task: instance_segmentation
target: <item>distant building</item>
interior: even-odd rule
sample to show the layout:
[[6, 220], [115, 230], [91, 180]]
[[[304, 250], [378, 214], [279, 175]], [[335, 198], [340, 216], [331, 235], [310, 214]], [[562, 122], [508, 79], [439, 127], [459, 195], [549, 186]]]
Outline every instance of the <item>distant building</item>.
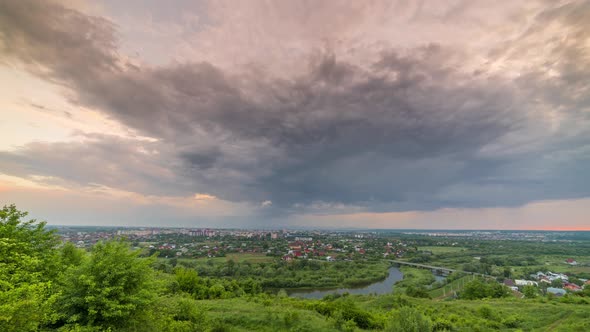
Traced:
[[563, 288], [570, 291], [575, 292], [581, 291], [582, 289], [581, 287], [575, 284], [571, 283], [565, 283], [564, 287]]
[[524, 280], [516, 279], [514, 282], [516, 286], [525, 286], [529, 285], [538, 286], [538, 283], [534, 281], [526, 280]]
[[569, 279], [569, 277], [567, 275], [559, 273], [547, 272], [547, 278], [551, 281], [558, 279], [560, 279], [563, 281], [568, 281]]
[[552, 294], [556, 296], [562, 296], [566, 294], [566, 292], [564, 289], [558, 288], [548, 287], [547, 289], [547, 293], [550, 294]]
[[505, 279], [503, 283], [505, 283], [503, 284], [509, 287], [511, 287], [515, 286], [514, 280], [510, 279]]

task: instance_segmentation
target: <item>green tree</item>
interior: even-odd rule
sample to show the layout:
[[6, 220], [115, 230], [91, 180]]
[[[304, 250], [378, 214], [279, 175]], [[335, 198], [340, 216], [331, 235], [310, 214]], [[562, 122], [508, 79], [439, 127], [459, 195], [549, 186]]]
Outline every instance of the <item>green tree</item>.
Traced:
[[177, 290], [190, 294], [199, 299], [206, 298], [208, 290], [204, 285], [203, 280], [199, 277], [197, 272], [194, 270], [179, 267], [175, 269], [175, 286]]
[[562, 280], [558, 278], [559, 279], [554, 279], [551, 283], [551, 285], [552, 287], [561, 288], [563, 287], [563, 282]]
[[479, 299], [487, 297], [487, 289], [486, 291], [487, 286], [482, 280], [478, 278], [471, 281], [466, 284], [460, 294], [460, 298], [470, 300]]
[[531, 285], [527, 285], [523, 287], [522, 292], [525, 296], [527, 298], [533, 298], [537, 296], [538, 295], [538, 291], [537, 287]]
[[430, 332], [432, 329], [431, 325], [431, 321], [415, 308], [404, 306], [400, 310], [386, 330], [390, 332]]
[[575, 284], [579, 286], [583, 286], [584, 285], [584, 281], [581, 280], [577, 278], [573, 277], [572, 276], [569, 280], [569, 282]]
[[155, 293], [151, 265], [153, 260], [137, 258], [139, 251], [131, 251], [126, 243], [119, 241], [111, 241], [97, 244], [93, 247], [90, 258], [77, 267], [68, 270], [63, 279], [62, 295], [58, 302], [58, 309], [64, 320], [68, 323], [97, 326], [103, 328], [118, 328], [128, 325], [149, 306]]
[[76, 266], [81, 265], [84, 259], [86, 254], [84, 250], [77, 248], [70, 242], [66, 242], [63, 246], [59, 251], [59, 255], [61, 260], [61, 264], [63, 267]]
[[415, 285], [411, 285], [406, 288], [406, 295], [407, 295], [411, 297], [426, 298], [430, 298], [430, 296], [428, 293], [427, 289], [422, 285], [414, 286]]
[[16, 209], [15, 205], [3, 206], [0, 212], [0, 331], [36, 331], [40, 325], [51, 320], [51, 314], [49, 307], [53, 292], [51, 280], [58, 273], [58, 263], [56, 247], [59, 241], [55, 234], [45, 228], [46, 223], [34, 220], [24, 221], [27, 214]]
[[464, 287], [460, 294], [460, 298], [471, 300], [486, 298], [500, 298], [509, 295], [509, 289], [503, 285], [498, 283], [495, 281], [485, 281], [479, 278], [477, 278], [467, 283]]

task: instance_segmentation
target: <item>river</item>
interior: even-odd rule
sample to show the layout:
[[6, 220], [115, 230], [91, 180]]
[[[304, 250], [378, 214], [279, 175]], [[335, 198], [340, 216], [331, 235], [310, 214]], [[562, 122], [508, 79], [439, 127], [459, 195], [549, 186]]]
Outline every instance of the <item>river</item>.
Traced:
[[312, 289], [306, 290], [297, 290], [289, 293], [289, 296], [294, 297], [299, 297], [311, 299], [320, 299], [327, 295], [337, 293], [341, 294], [347, 292], [350, 294], [384, 294], [391, 293], [393, 289], [393, 285], [398, 281], [403, 279], [403, 273], [396, 267], [389, 268], [389, 274], [387, 278], [381, 281], [366, 286], [349, 288], [327, 289], [316, 290]]

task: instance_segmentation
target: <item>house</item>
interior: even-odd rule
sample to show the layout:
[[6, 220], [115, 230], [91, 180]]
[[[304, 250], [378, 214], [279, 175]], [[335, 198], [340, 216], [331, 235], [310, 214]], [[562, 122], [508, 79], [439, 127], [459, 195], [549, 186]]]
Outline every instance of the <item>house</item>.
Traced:
[[546, 277], [541, 277], [539, 280], [539, 282], [548, 283], [546, 284], [551, 284], [551, 281]]
[[538, 286], [538, 283], [534, 281], [527, 280], [515, 279], [514, 282], [516, 286], [525, 286], [529, 285]]
[[515, 286], [514, 280], [510, 279], [505, 279], [503, 283], [504, 283], [504, 285], [513, 288], [511, 287]]
[[568, 258], [567, 260], [566, 258], [566, 263], [570, 265], [578, 265], [577, 261], [572, 258]]
[[570, 291], [575, 292], [581, 291], [582, 289], [581, 287], [575, 284], [571, 283], [565, 283], [564, 287], [563, 288]]
[[550, 294], [552, 294], [556, 296], [562, 296], [566, 294], [566, 292], [564, 289], [558, 288], [548, 287], [547, 289], [547, 293]]
[[560, 279], [563, 281], [568, 281], [569, 279], [570, 278], [566, 275], [565, 274], [548, 272], [547, 274], [547, 278], [551, 281], [558, 279]]

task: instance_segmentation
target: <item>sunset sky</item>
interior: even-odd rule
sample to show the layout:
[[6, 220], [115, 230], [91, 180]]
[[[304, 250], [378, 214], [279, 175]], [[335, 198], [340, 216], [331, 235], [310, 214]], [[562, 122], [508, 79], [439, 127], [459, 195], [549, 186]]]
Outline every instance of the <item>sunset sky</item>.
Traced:
[[0, 205], [12, 203], [51, 224], [122, 225], [216, 227], [328, 227], [460, 229], [590, 229], [590, 1], [417, 1], [286, 1], [47, 0], [0, 0]]

